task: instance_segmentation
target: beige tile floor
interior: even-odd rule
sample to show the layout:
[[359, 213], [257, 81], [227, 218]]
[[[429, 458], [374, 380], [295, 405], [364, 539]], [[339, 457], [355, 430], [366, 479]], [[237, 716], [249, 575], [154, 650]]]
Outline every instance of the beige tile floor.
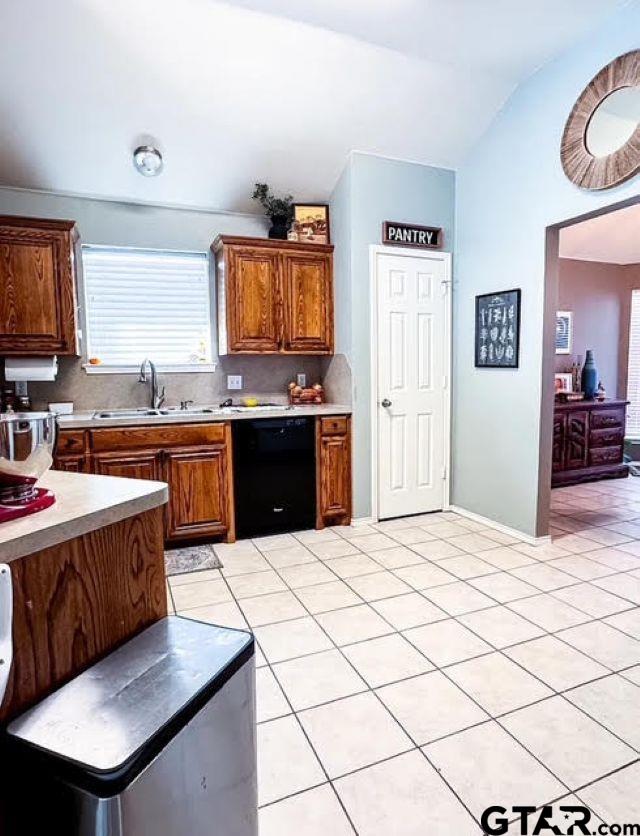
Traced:
[[480, 834], [480, 814], [490, 804], [539, 806], [559, 799], [592, 807], [595, 821], [640, 823], [640, 480], [631, 478], [555, 490], [552, 496], [552, 543], [535, 547], [451, 513], [427, 515], [368, 526], [311, 531], [215, 546], [225, 568], [170, 578], [170, 606], [183, 616], [253, 630], [257, 643], [257, 691], [261, 836], [404, 836]]

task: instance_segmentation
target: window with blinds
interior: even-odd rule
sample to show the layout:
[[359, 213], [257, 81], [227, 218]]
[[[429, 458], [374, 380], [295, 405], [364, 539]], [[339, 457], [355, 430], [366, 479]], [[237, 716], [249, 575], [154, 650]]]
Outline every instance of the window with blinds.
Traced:
[[628, 374], [627, 385], [627, 398], [630, 402], [627, 412], [626, 433], [628, 437], [640, 438], [640, 289], [632, 289], [629, 337]]
[[181, 252], [110, 247], [82, 246], [86, 311], [86, 333], [87, 357], [101, 360], [101, 367], [138, 367], [147, 356], [159, 366], [188, 367], [211, 363], [211, 313], [208, 259], [205, 253]]

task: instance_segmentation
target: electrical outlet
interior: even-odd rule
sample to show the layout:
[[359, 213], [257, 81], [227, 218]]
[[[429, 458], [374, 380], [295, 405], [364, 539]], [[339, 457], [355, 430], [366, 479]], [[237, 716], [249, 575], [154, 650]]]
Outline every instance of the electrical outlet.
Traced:
[[306, 386], [306, 374], [304, 373], [298, 373], [296, 376], [297, 381], [297, 385], [303, 388], [307, 387]]
[[227, 388], [230, 390], [241, 390], [243, 387], [243, 379], [241, 375], [227, 375]]

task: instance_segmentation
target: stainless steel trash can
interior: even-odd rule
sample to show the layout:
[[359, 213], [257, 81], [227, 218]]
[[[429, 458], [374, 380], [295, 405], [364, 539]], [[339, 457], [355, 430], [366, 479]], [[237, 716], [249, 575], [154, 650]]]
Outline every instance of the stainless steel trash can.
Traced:
[[253, 637], [248, 633], [172, 616], [155, 624], [9, 724], [5, 741], [11, 764], [10, 818], [19, 833], [60, 833], [75, 836], [257, 836], [257, 792], [255, 726], [255, 666]]

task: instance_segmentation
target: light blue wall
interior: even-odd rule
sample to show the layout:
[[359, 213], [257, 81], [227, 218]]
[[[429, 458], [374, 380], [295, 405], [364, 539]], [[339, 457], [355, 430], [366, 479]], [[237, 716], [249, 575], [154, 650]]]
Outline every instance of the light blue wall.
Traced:
[[[371, 516], [371, 417], [370, 320], [371, 304], [369, 254], [370, 244], [380, 244], [383, 220], [393, 220], [443, 227], [445, 248], [450, 251], [453, 238], [455, 186], [455, 172], [428, 166], [353, 153], [332, 197], [332, 225], [336, 247], [336, 262], [339, 266], [336, 276], [336, 299], [342, 310], [338, 310], [339, 332], [347, 342], [343, 349], [349, 360], [353, 374], [354, 490], [354, 516], [358, 518]], [[339, 229], [336, 217], [349, 229]], [[348, 323], [339, 322], [346, 312]], [[342, 247], [348, 247], [348, 256], [342, 251]], [[348, 290], [339, 286], [348, 284]]]
[[[456, 219], [456, 286], [454, 294], [454, 382], [453, 502], [470, 510], [530, 534], [539, 533], [537, 505], [541, 419], [544, 285], [545, 267], [545, 227], [640, 194], [640, 178], [604, 192], [583, 192], [566, 179], [560, 164], [559, 149], [565, 121], [579, 93], [599, 69], [618, 55], [639, 47], [640, 9], [636, 3], [614, 17], [592, 37], [544, 68], [518, 89], [458, 173]], [[521, 361], [519, 370], [475, 370], [473, 349], [474, 299], [475, 294], [508, 289], [522, 287]]]
[[0, 187], [0, 214], [23, 215], [31, 217], [62, 218], [76, 220], [83, 242], [89, 244], [207, 251], [217, 234], [241, 235], [266, 237], [268, 223], [262, 216], [167, 207], [111, 201]]
[[350, 156], [331, 196], [330, 209], [331, 233], [334, 252], [335, 352], [345, 354], [350, 360], [352, 345], [352, 295], [351, 270], [352, 252], [351, 248], [352, 226], [352, 168]]

